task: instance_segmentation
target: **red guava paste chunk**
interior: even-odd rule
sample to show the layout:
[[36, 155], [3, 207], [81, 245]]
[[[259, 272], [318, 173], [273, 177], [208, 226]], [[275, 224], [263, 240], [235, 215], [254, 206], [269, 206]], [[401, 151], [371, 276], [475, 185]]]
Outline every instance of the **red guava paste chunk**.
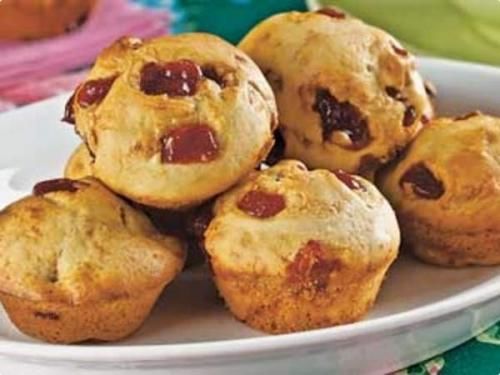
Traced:
[[324, 140], [328, 140], [334, 131], [341, 131], [346, 133], [349, 137], [352, 143], [352, 147], [359, 149], [368, 144], [370, 140], [370, 136], [367, 121], [358, 108], [354, 105], [347, 101], [341, 102], [336, 99], [327, 89], [317, 89], [315, 101], [312, 109], [320, 115], [322, 131]]
[[65, 106], [64, 116], [61, 120], [61, 121], [74, 125], [75, 123], [75, 118], [73, 105], [74, 105], [75, 98], [75, 94], [74, 92], [67, 102]]
[[315, 240], [310, 240], [298, 251], [293, 260], [287, 267], [288, 280], [293, 283], [301, 283], [312, 286], [317, 290], [324, 290], [328, 285], [330, 274], [335, 270], [341, 267], [340, 261], [335, 259], [328, 259], [326, 251], [322, 247], [321, 243]]
[[403, 57], [405, 57], [409, 56], [409, 52], [407, 50], [400, 46], [395, 43], [391, 43], [391, 45], [395, 53]]
[[417, 195], [425, 199], [439, 199], [445, 192], [443, 185], [423, 163], [419, 163], [410, 168], [402, 177], [399, 184], [402, 186], [407, 183], [411, 184], [413, 192]]
[[269, 218], [275, 216], [285, 208], [286, 204], [284, 197], [282, 195], [275, 193], [271, 193], [259, 190], [251, 190], [244, 195], [237, 205], [240, 210], [251, 216], [259, 218]]
[[48, 193], [60, 191], [75, 192], [83, 185], [85, 185], [84, 183], [69, 179], [63, 178], [55, 179], [40, 182], [35, 185], [33, 189], [33, 195], [38, 196], [44, 195]]
[[188, 125], [182, 126], [171, 131], [161, 139], [161, 158], [163, 163], [176, 163], [180, 164], [197, 163], [204, 163], [212, 161], [217, 158], [219, 151], [219, 146], [215, 132], [207, 125], [200, 124], [198, 125]]
[[207, 65], [202, 68], [202, 73], [204, 77], [217, 83], [221, 88], [225, 88], [225, 83], [224, 79], [217, 71], [215, 67], [211, 65]]
[[199, 66], [190, 60], [180, 60], [161, 64], [153, 62], [148, 63], [142, 68], [140, 82], [140, 87], [143, 92], [148, 95], [159, 95], [166, 94], [170, 96], [193, 96], [196, 92], [198, 83], [202, 77], [202, 72]]
[[410, 105], [411, 106], [407, 106], [404, 114], [403, 121], [403, 125], [404, 127], [408, 127], [414, 124], [417, 119], [417, 114], [416, 110], [414, 106]]
[[113, 77], [91, 80], [84, 83], [78, 92], [77, 96], [77, 100], [78, 104], [85, 108], [91, 106], [91, 105], [100, 103], [104, 99], [111, 88], [113, 84], [117, 77], [113, 75]]
[[338, 169], [339, 170], [334, 170], [333, 172], [340, 181], [341, 181], [348, 187], [352, 190], [358, 190], [363, 188], [363, 187], [359, 181], [352, 175], [342, 170]]
[[323, 8], [317, 11], [316, 13], [317, 13], [329, 16], [330, 17], [338, 19], [345, 19], [346, 17], [345, 13], [342, 12], [333, 8], [330, 8], [326, 7], [328, 8]]

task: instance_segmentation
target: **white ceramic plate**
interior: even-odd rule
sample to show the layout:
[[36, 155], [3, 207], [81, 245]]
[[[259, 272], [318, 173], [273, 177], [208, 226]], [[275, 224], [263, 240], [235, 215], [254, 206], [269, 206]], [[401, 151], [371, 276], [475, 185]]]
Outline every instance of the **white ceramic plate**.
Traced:
[[[409, 257], [402, 256], [392, 268], [373, 311], [362, 322], [338, 327], [280, 336], [268, 336], [250, 329], [232, 318], [219, 300], [204, 268], [188, 272], [167, 289], [143, 328], [132, 337], [116, 344], [60, 346], [37, 342], [20, 334], [10, 323], [4, 313], [0, 310], [0, 371], [2, 375], [31, 373], [57, 375], [64, 374], [142, 374], [148, 369], [147, 374], [307, 374], [381, 374], [396, 370], [444, 351], [465, 341], [500, 318], [500, 268], [472, 268], [457, 270], [443, 269], [422, 264]], [[35, 181], [59, 176], [69, 154], [78, 143], [72, 127], [59, 122], [67, 95], [0, 115], [0, 207], [28, 193]], [[462, 113], [477, 109], [500, 115], [498, 92], [500, 85], [500, 70], [483, 66], [432, 59], [421, 59], [420, 67], [426, 77], [436, 84], [439, 94], [439, 110], [440, 114]]]

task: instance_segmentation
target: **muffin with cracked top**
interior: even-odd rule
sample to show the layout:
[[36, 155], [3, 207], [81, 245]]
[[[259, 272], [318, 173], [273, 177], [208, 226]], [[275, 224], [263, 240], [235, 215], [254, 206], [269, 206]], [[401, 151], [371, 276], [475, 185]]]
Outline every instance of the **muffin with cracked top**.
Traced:
[[413, 139], [427, 121], [433, 117], [433, 108], [420, 74], [416, 70], [415, 59], [397, 40], [387, 33], [334, 9], [324, 9], [317, 12], [300, 13], [296, 12], [285, 13], [273, 16], [259, 24], [249, 32], [239, 45], [261, 68], [274, 90], [280, 115], [280, 131], [284, 140], [284, 157], [302, 160], [311, 168], [341, 169], [371, 178], [379, 167], [390, 160]]
[[392, 166], [381, 174], [378, 182], [383, 192], [393, 205], [398, 215], [402, 231], [404, 245], [418, 257], [427, 262], [443, 266], [490, 265], [500, 264], [500, 119], [475, 112], [458, 118], [442, 118], [434, 120], [414, 141], [401, 161]]
[[386, 200], [371, 183], [364, 179], [341, 171], [332, 172], [325, 170], [308, 171], [301, 162], [286, 160], [264, 171], [256, 171], [240, 184], [217, 199], [212, 218], [204, 235], [204, 244], [214, 275], [214, 279], [220, 293], [234, 316], [253, 327], [271, 333], [281, 333], [320, 328], [359, 320], [373, 305], [387, 271], [398, 253], [399, 229], [394, 212]]
[[12, 204], [0, 212], [0, 299], [13, 323], [25, 334], [50, 342], [71, 343], [93, 339], [107, 341], [114, 341], [128, 336], [140, 327], [162, 290], [181, 271], [186, 253], [181, 243], [173, 237], [160, 235], [145, 216], [114, 195], [95, 179], [87, 178], [79, 180], [60, 179], [41, 182], [36, 185], [32, 195]]

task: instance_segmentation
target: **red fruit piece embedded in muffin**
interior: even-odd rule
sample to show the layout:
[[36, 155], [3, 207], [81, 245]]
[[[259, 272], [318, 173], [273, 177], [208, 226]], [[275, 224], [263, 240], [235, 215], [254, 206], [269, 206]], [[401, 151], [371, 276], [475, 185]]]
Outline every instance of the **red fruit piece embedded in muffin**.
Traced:
[[476, 110], [463, 115], [454, 117], [454, 121], [460, 121], [470, 119], [470, 118], [482, 115], [482, 114], [480, 111]]
[[143, 92], [148, 95], [159, 95], [166, 94], [170, 96], [193, 96], [196, 92], [198, 83], [202, 77], [202, 72], [199, 66], [190, 60], [180, 60], [161, 64], [153, 62], [148, 63], [142, 68], [140, 80], [140, 87]]
[[[405, 110], [402, 123], [404, 127], [408, 127], [414, 124], [417, 119], [417, 112], [414, 106], [406, 103], [407, 99], [404, 96], [399, 89], [391, 86], [387, 86], [385, 90], [388, 96], [389, 96], [395, 100], [399, 101], [405, 104]], [[426, 118], [425, 116], [422, 116], [422, 122], [424, 122]]]
[[116, 75], [112, 77], [92, 80], [85, 82], [79, 90], [78, 89], [77, 100], [78, 104], [85, 108], [91, 106], [91, 105], [100, 103], [106, 96], [117, 77]]
[[427, 199], [439, 199], [445, 192], [443, 185], [422, 162], [411, 167], [400, 179], [400, 186], [407, 184], [411, 184], [413, 192], [418, 196]]
[[403, 125], [404, 127], [408, 127], [414, 124], [417, 118], [417, 113], [415, 107], [412, 105], [410, 105], [406, 107], [406, 108], [403, 119]]
[[204, 77], [217, 83], [221, 88], [225, 88], [225, 82], [223, 78], [217, 71], [215, 67], [211, 65], [207, 65], [202, 68], [202, 73]]
[[321, 120], [321, 124], [324, 140], [328, 140], [334, 131], [342, 131], [348, 135], [352, 143], [352, 148], [361, 148], [368, 144], [370, 137], [367, 122], [357, 107], [346, 101], [340, 103], [327, 89], [319, 89], [316, 93], [316, 98], [313, 106], [313, 110], [319, 113]]
[[293, 283], [301, 283], [310, 284], [319, 290], [325, 289], [327, 287], [330, 274], [334, 270], [340, 268], [340, 264], [338, 260], [330, 260], [326, 259], [326, 254], [319, 241], [310, 240], [296, 254], [292, 263], [287, 266], [288, 279]]
[[322, 8], [315, 12], [321, 14], [334, 18], [339, 19], [344, 19], [346, 18], [346, 14], [340, 11], [333, 8]]
[[352, 175], [344, 171], [339, 169], [340, 170], [334, 170], [333, 172], [340, 181], [341, 181], [348, 187], [352, 190], [358, 190], [363, 188], [363, 187], [359, 181]]
[[391, 43], [392, 48], [396, 54], [401, 55], [399, 56], [405, 57], [409, 56], [409, 52], [407, 50], [400, 46], [395, 43]]
[[405, 101], [405, 97], [404, 96], [399, 89], [392, 86], [387, 86], [385, 89], [387, 95], [394, 99], [398, 101]]
[[74, 92], [67, 102], [65, 106], [65, 107], [64, 115], [61, 121], [74, 125], [75, 123], [75, 119], [74, 110], [73, 106], [75, 101], [75, 94]]
[[219, 146], [215, 132], [209, 126], [200, 124], [201, 125], [186, 125], [173, 130], [161, 139], [161, 159], [163, 163], [177, 163], [181, 164], [194, 163], [204, 163], [212, 161], [218, 156]]
[[251, 190], [244, 195], [242, 199], [238, 202], [237, 207], [242, 211], [251, 216], [259, 218], [269, 218], [275, 216], [285, 208], [286, 204], [284, 197], [282, 195], [275, 193], [271, 193], [259, 190]]
[[60, 191], [75, 192], [81, 187], [88, 184], [82, 182], [64, 178], [54, 179], [40, 182], [35, 185], [33, 189], [33, 194], [36, 196], [44, 195], [48, 193]]

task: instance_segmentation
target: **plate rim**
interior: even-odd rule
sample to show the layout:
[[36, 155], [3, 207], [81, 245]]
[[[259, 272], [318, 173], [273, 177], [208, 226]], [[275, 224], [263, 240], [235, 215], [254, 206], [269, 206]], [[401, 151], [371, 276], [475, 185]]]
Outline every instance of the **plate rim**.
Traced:
[[318, 345], [355, 339], [361, 335], [365, 337], [382, 332], [394, 331], [406, 327], [416, 325], [422, 322], [442, 318], [472, 307], [489, 302], [500, 296], [500, 275], [488, 280], [486, 285], [477, 286], [438, 302], [402, 312], [386, 316], [344, 325], [308, 331], [269, 336], [190, 343], [112, 346], [100, 345], [70, 345], [52, 344], [40, 342], [21, 342], [13, 340], [0, 339], [0, 355], [12, 355], [25, 358], [33, 358], [59, 361], [64, 360], [83, 362], [114, 362], [120, 357], [120, 361], [128, 363], [140, 361], [157, 362], [190, 360], [191, 361], [201, 361], [214, 358], [261, 354], [314, 346]]
[[[382, 332], [393, 331], [424, 322], [445, 317], [471, 307], [486, 303], [500, 296], [500, 276], [497, 275], [486, 281], [486, 285], [475, 286], [437, 302], [394, 314], [344, 325], [308, 331], [271, 336], [256, 337], [188, 343], [113, 346], [104, 344], [98, 345], [61, 345], [38, 342], [24, 342], [13, 340], [0, 336], [0, 355], [41, 359], [52, 361], [74, 361], [88, 363], [107, 363], [114, 362], [119, 358], [123, 363], [139, 362], [160, 362], [188, 360], [192, 363], [223, 357], [241, 358], [245, 356], [274, 353], [300, 348], [311, 347], [329, 343], [352, 340], [362, 335], [364, 337]], [[500, 75], [500, 68], [482, 64], [431, 57], [419, 57], [418, 61], [430, 66], [452, 65], [458, 69], [474, 70], [478, 74], [483, 73]], [[0, 120], [5, 116], [11, 116], [38, 106], [43, 106], [52, 101], [56, 102], [69, 95], [65, 93], [55, 97], [1, 114]]]

